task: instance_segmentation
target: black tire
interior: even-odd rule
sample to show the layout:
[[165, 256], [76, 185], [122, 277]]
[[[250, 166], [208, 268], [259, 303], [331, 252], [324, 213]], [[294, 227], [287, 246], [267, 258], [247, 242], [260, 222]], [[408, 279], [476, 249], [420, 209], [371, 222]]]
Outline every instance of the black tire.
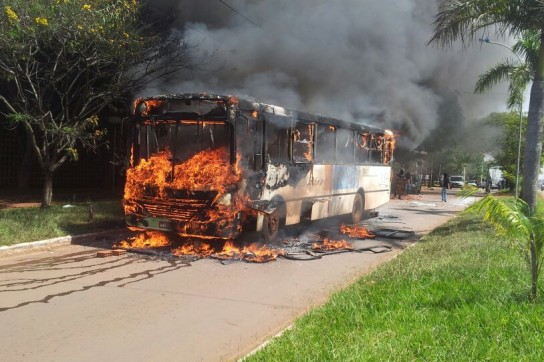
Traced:
[[284, 213], [283, 208], [280, 207], [270, 214], [265, 215], [263, 223], [263, 227], [262, 232], [266, 243], [273, 243], [276, 239], [280, 229], [284, 224]]
[[364, 201], [362, 195], [359, 193], [357, 193], [354, 198], [352, 211], [351, 216], [351, 220], [353, 224], [357, 224], [361, 222], [363, 218], [364, 208]]

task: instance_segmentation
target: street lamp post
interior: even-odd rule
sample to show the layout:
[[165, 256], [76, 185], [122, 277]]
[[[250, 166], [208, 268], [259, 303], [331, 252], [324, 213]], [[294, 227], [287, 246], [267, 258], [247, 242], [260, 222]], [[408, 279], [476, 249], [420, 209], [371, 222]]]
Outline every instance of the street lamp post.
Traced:
[[[515, 193], [515, 197], [517, 200], [518, 194], [519, 177], [520, 161], [521, 148], [522, 134], [522, 125], [523, 115], [522, 111], [523, 101], [523, 94], [521, 94], [520, 102], [519, 107], [519, 135], [518, 144], [517, 161], [516, 170]], [[490, 41], [488, 37], [478, 39], [483, 43], [483, 42], [496, 45], [501, 46], [510, 50], [517, 58], [520, 64], [524, 63], [518, 54], [510, 47], [502, 43]]]

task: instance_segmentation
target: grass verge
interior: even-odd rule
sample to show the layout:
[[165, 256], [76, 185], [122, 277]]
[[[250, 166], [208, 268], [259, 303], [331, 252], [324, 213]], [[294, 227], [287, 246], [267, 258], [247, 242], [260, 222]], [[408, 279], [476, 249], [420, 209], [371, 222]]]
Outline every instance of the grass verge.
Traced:
[[66, 207], [55, 205], [43, 210], [39, 208], [20, 208], [0, 210], [0, 246], [11, 245], [25, 242], [41, 240], [60, 236], [81, 234], [109, 229], [124, 226], [123, 208], [120, 201], [101, 201], [93, 203], [94, 216], [92, 221], [88, 221], [89, 217], [89, 207], [87, 203], [76, 204], [71, 207]]
[[544, 350], [541, 346], [544, 335], [544, 309], [542, 283], [540, 283], [539, 298], [535, 304], [528, 301], [530, 278], [527, 265], [518, 251], [496, 237], [491, 228], [482, 224], [477, 216], [466, 213], [428, 235], [416, 245], [348, 288], [333, 295], [327, 304], [312, 311], [297, 321], [293, 328], [244, 361], [466, 361], [531, 361], [544, 360]]

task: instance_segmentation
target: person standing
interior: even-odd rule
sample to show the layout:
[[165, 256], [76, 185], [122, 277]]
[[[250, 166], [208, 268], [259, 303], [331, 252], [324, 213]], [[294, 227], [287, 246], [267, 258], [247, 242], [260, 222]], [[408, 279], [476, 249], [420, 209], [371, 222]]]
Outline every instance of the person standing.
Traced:
[[449, 175], [445, 172], [444, 171], [443, 177], [441, 194], [443, 203], [444, 202], [447, 202], [447, 190], [450, 186], [450, 184]]
[[393, 197], [394, 199], [397, 195], [400, 200], [402, 195], [404, 195], [405, 191], [406, 179], [405, 177], [404, 170], [402, 169], [398, 172], [397, 177], [395, 191], [395, 192]]
[[411, 189], [412, 182], [412, 178], [410, 172], [407, 172], [405, 176], [405, 194], [409, 194]]

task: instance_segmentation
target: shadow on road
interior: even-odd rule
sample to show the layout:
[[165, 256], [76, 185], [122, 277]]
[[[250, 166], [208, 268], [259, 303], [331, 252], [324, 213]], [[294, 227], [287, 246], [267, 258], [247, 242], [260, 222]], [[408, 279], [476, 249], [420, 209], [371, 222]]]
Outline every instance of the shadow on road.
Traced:
[[[28, 291], [29, 297], [24, 299], [11, 306], [0, 306], [0, 312], [18, 308], [31, 304], [40, 303], [47, 303], [52, 299], [86, 291], [95, 288], [113, 284], [118, 287], [123, 287], [129, 284], [142, 281], [166, 273], [190, 266], [190, 262], [182, 259], [174, 260], [163, 260], [159, 263], [145, 263], [143, 270], [132, 271], [131, 265], [140, 263], [151, 258], [132, 255], [105, 259], [95, 257], [97, 252], [92, 250], [59, 256], [54, 256], [25, 261], [8, 265], [3, 265], [0, 271], [0, 294], [5, 296], [1, 298], [5, 303], [7, 294], [16, 293], [23, 295]], [[97, 279], [98, 276], [99, 281], [86, 284], [85, 278]], [[46, 292], [38, 298], [34, 297], [40, 289]]]

